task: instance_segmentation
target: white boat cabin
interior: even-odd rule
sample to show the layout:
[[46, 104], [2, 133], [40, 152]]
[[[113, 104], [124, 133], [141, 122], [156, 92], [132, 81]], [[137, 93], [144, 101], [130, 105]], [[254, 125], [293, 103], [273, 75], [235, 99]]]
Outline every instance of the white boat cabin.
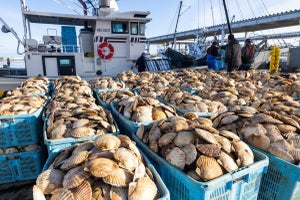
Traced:
[[[24, 26], [28, 26], [32, 23], [55, 24], [60, 25], [66, 30], [62, 36], [54, 35], [45, 35], [43, 38], [43, 43], [39, 44], [35, 39], [27, 38], [26, 42], [25, 65], [26, 63], [27, 76], [37, 76], [39, 75], [52, 77], [67, 75], [94, 76], [99, 75], [108, 76], [112, 76], [123, 71], [135, 70], [134, 64], [137, 59], [145, 49], [146, 42], [145, 31], [146, 25], [151, 19], [146, 17], [151, 13], [141, 11], [119, 12], [118, 7], [115, 0], [99, 1], [99, 2], [99, 8], [95, 9], [93, 16], [49, 13], [28, 11], [27, 6], [23, 5], [23, 16], [26, 22]], [[73, 26], [82, 26], [79, 34], [74, 37], [72, 32], [68, 32]], [[66, 42], [68, 40], [79, 41], [74, 43]], [[30, 30], [30, 26], [26, 29]]]

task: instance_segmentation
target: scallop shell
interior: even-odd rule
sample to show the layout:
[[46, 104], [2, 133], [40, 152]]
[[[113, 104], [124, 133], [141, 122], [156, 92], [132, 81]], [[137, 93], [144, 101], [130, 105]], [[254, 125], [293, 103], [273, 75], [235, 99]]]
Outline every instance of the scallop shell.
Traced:
[[251, 123], [255, 124], [260, 123], [267, 123], [280, 124], [284, 123], [281, 121], [276, 119], [269, 115], [263, 113], [260, 113], [256, 114], [252, 117], [250, 119]]
[[59, 125], [51, 131], [49, 135], [50, 135], [50, 139], [59, 139], [63, 138], [63, 136], [66, 132], [67, 128], [65, 124], [61, 124]]
[[193, 179], [195, 179], [197, 181], [202, 181], [201, 177], [193, 170], [188, 170], [190, 171], [187, 171], [186, 175], [192, 178]]
[[65, 174], [60, 170], [54, 169], [48, 169], [40, 174], [37, 178], [36, 183], [37, 187], [41, 189], [41, 191], [45, 194], [50, 194], [54, 192], [54, 190], [55, 190], [62, 187], [62, 185], [63, 179]]
[[208, 181], [223, 175], [223, 173], [222, 169], [218, 163], [215, 158], [201, 155], [197, 160], [196, 165], [197, 165], [196, 172], [200, 177], [202, 179], [205, 181]]
[[141, 154], [136, 145], [135, 142], [132, 141], [128, 136], [121, 134], [117, 136], [119, 137], [118, 138], [120, 139], [121, 143], [120, 147], [124, 147], [130, 150], [138, 157], [139, 161], [142, 161], [142, 157]]
[[167, 118], [166, 114], [160, 109], [158, 108], [153, 108], [152, 113], [152, 119], [154, 120], [158, 120]]
[[226, 125], [231, 123], [237, 120], [238, 118], [239, 120], [239, 116], [237, 115], [228, 115], [224, 117], [223, 117], [220, 122], [219, 125], [219, 126], [222, 125]]
[[89, 182], [85, 180], [86, 181], [84, 181], [77, 187], [71, 190], [73, 194], [75, 199], [82, 200], [91, 200], [92, 198], [92, 190], [91, 186]]
[[272, 124], [264, 124], [264, 126], [267, 132], [266, 134], [270, 140], [271, 143], [275, 142], [279, 140], [283, 139], [283, 137], [280, 132], [280, 131], [276, 125]]
[[197, 148], [203, 155], [214, 157], [218, 157], [221, 153], [221, 149], [218, 145], [214, 144], [199, 144], [198, 143]]
[[214, 136], [221, 147], [225, 152], [230, 153], [231, 153], [232, 147], [230, 140], [225, 137], [224, 136], [215, 134]]
[[73, 122], [72, 128], [75, 129], [81, 127], [82, 127], [88, 124], [90, 120], [85, 118], [81, 118], [83, 119], [79, 119]]
[[295, 163], [298, 163], [300, 160], [300, 149], [294, 149], [290, 151], [290, 153], [293, 157], [295, 161]]
[[35, 185], [33, 187], [33, 200], [46, 200], [46, 198], [43, 192]]
[[240, 140], [240, 137], [234, 133], [230, 131], [226, 130], [222, 130], [218, 133], [221, 135], [231, 140]]
[[291, 163], [295, 163], [295, 161], [292, 155], [287, 151], [278, 147], [271, 146], [268, 150], [268, 152], [286, 161]]
[[105, 150], [114, 150], [118, 148], [120, 146], [121, 142], [119, 138], [111, 134], [105, 134], [98, 136], [95, 140], [95, 146], [100, 149]]
[[69, 189], [77, 187], [87, 178], [89, 177], [89, 175], [88, 173], [84, 171], [82, 166], [78, 166], [74, 168], [69, 170], [65, 176], [64, 175], [63, 186], [64, 188]]
[[75, 200], [74, 196], [71, 191], [67, 190], [69, 189], [62, 188], [58, 188], [60, 189], [56, 189], [53, 193], [50, 199], [51, 200]]
[[291, 145], [292, 143], [294, 147], [298, 149], [299, 147], [300, 149], [300, 135], [298, 134], [296, 134], [287, 139], [287, 140]]
[[234, 150], [234, 151], [238, 158], [237, 163], [239, 167], [241, 167], [249, 165], [253, 163], [254, 163], [254, 155], [252, 151], [248, 145], [244, 142], [241, 140], [237, 141], [233, 141], [232, 143]]
[[291, 125], [285, 124], [278, 124], [277, 127], [280, 131], [281, 132], [294, 132], [298, 129], [297, 128]]
[[138, 106], [136, 110], [137, 114], [136, 112], [136, 122], [143, 122], [150, 121], [154, 120], [152, 118], [152, 106]]
[[64, 162], [60, 168], [63, 170], [67, 171], [72, 168], [77, 166], [84, 162], [88, 157], [89, 153], [88, 151], [80, 151], [82, 152], [78, 152], [78, 153], [73, 155], [66, 160]]
[[194, 142], [194, 138], [195, 138], [193, 133], [190, 131], [182, 131], [178, 132], [176, 137], [175, 137], [173, 141], [176, 146], [181, 147], [187, 144], [190, 144]]
[[266, 130], [262, 124], [258, 123], [254, 124], [245, 124], [241, 130], [240, 129], [240, 134], [246, 139], [251, 136], [251, 135], [255, 133], [258, 134], [266, 134], [267, 131]]
[[111, 187], [110, 194], [110, 199], [113, 200], [123, 200], [128, 199], [128, 189], [124, 187]]
[[119, 161], [119, 166], [124, 168], [130, 171], [134, 171], [137, 168], [139, 160], [138, 159], [136, 155], [131, 151], [130, 150], [123, 147], [118, 148], [114, 154], [114, 158]]
[[107, 176], [103, 177], [103, 180], [104, 182], [113, 186], [122, 187], [126, 187], [133, 179], [133, 174], [125, 169], [119, 168], [111, 174], [110, 174]]
[[105, 158], [95, 158], [95, 159], [85, 162], [85, 166], [84, 170], [87, 171], [88, 171], [95, 177], [103, 177], [107, 176], [112, 173], [119, 168], [118, 164], [112, 160]]
[[135, 169], [134, 174], [133, 181], [135, 181], [140, 178], [145, 176], [146, 172], [146, 168], [143, 162], [140, 162], [137, 168]]
[[258, 148], [263, 150], [267, 150], [269, 148], [270, 144], [270, 140], [267, 135], [263, 134], [252, 134], [251, 136], [247, 138], [247, 142]]
[[181, 150], [185, 153], [185, 164], [189, 165], [193, 163], [197, 158], [197, 151], [195, 145], [191, 144], [188, 144], [184, 145], [182, 148], [181, 146]]
[[196, 120], [194, 119], [198, 118], [197, 114], [192, 112], [188, 112], [184, 114], [183, 117], [185, 117], [187, 119], [192, 120]]
[[228, 154], [224, 152], [220, 152], [222, 153], [220, 154], [218, 159], [217, 160], [220, 165], [228, 172], [234, 171], [234, 170], [238, 169], [238, 167], [236, 163], [232, 157]]
[[142, 123], [138, 128], [136, 132], [137, 137], [141, 140], [143, 139], [144, 131], [144, 126]]
[[71, 156], [72, 152], [77, 146], [79, 144], [74, 144], [76, 145], [73, 145], [62, 150], [55, 158], [53, 162], [53, 167], [56, 168], [63, 164], [64, 161]]
[[185, 154], [180, 148], [176, 147], [171, 150], [171, 151], [166, 154], [166, 159], [169, 163], [182, 170], [184, 169], [185, 165]]
[[213, 134], [208, 131], [207, 131], [203, 129], [201, 129], [195, 128], [194, 131], [195, 129], [195, 134], [201, 139], [209, 143], [214, 144], [218, 144], [217, 140], [216, 139]]
[[151, 200], [156, 199], [158, 194], [158, 190], [155, 184], [150, 178], [146, 177], [139, 178], [137, 182], [132, 182], [129, 184], [128, 195], [128, 200], [142, 200], [140, 199], [147, 200]]
[[84, 151], [88, 151], [94, 147], [94, 142], [92, 141], [87, 141], [85, 142], [80, 144], [73, 150], [72, 155], [78, 154], [79, 152]]
[[176, 137], [177, 133], [175, 132], [169, 132], [163, 135], [162, 136], [159, 140], [158, 143], [159, 147], [161, 147], [169, 144], [172, 143], [173, 139]]
[[95, 134], [95, 130], [91, 128], [83, 126], [84, 127], [80, 127], [73, 129], [72, 128], [71, 134], [70, 132], [71, 136], [72, 136], [77, 138], [86, 136], [90, 135], [94, 135]]

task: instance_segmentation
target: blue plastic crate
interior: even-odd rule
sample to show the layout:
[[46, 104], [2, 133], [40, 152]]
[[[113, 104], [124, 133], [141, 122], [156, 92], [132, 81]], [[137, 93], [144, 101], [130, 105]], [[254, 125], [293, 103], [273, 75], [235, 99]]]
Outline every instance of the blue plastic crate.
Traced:
[[[44, 143], [47, 147], [48, 151], [48, 154], [55, 150], [60, 150], [75, 144], [78, 143], [90, 140], [94, 140], [98, 135], [91, 135], [83, 137], [77, 138], [71, 137], [60, 139], [48, 139], [47, 136], [46, 129], [46, 124], [47, 120], [45, 120], [43, 128], [43, 133]], [[117, 131], [114, 133], [107, 133], [110, 134], [119, 135], [120, 133], [120, 132], [116, 123], [115, 125]]]
[[134, 122], [130, 120], [120, 113], [116, 108], [117, 102], [113, 102], [110, 104], [111, 108], [112, 115], [115, 121], [116, 121], [121, 133], [124, 134], [128, 135], [131, 139], [133, 134], [134, 135], [139, 127], [142, 125], [146, 126], [147, 125], [153, 122], [153, 121], [142, 122], [140, 123]]
[[256, 200], [259, 192], [259, 187], [263, 173], [265, 173], [269, 162], [267, 156], [255, 150], [253, 150], [255, 157], [255, 163], [249, 166], [241, 168], [230, 173], [228, 173], [210, 181], [204, 182], [196, 181], [172, 165], [155, 153], [134, 134], [132, 139], [136, 141], [139, 148], [144, 152], [156, 169], [169, 190], [172, 200], [190, 200], [194, 199], [209, 200], [234, 200], [238, 199], [249, 200], [249, 199]]
[[263, 175], [260, 187], [258, 198], [260, 200], [300, 200], [300, 167], [285, 161], [273, 155], [259, 149], [252, 147], [254, 149], [265, 154], [269, 159], [269, 165], [267, 173]]
[[1, 116], [0, 117], [0, 148], [8, 147], [13, 146], [22, 146], [26, 145], [35, 144], [41, 140], [42, 136], [43, 124], [42, 117], [42, 113], [44, 109], [44, 106], [32, 114], [28, 115]]
[[33, 151], [23, 152], [8, 154], [4, 154], [0, 155], [0, 184], [18, 181], [36, 179], [39, 174], [41, 173], [42, 169], [42, 167], [47, 157], [45, 149], [46, 148], [40, 148], [38, 149]]
[[[160, 198], [157, 199], [159, 200], [168, 200], [170, 199], [170, 195], [169, 191], [164, 183], [156, 170], [153, 166], [152, 164], [146, 156], [140, 151], [143, 157], [144, 157], [145, 165], [146, 166], [150, 169], [153, 175], [156, 186], [157, 186], [160, 193]], [[60, 150], [57, 149], [55, 150], [49, 154], [49, 156], [43, 168], [43, 171], [47, 170], [49, 167], [53, 162], [55, 158], [60, 151]]]

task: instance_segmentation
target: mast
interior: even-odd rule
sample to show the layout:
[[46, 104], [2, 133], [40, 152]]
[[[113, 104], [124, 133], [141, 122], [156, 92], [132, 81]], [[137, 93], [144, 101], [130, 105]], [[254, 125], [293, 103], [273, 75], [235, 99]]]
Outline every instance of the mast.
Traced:
[[174, 41], [173, 46], [174, 44], [174, 49], [176, 49], [176, 37], [177, 27], [180, 15], [181, 11], [182, 3], [182, 1], [180, 1], [179, 10], [177, 18], [177, 20], [175, 28], [174, 37]]
[[232, 33], [230, 22], [229, 20], [228, 13], [225, 0], [223, 0], [223, 3], [226, 16], [227, 23], [229, 32], [229, 34], [233, 34]]

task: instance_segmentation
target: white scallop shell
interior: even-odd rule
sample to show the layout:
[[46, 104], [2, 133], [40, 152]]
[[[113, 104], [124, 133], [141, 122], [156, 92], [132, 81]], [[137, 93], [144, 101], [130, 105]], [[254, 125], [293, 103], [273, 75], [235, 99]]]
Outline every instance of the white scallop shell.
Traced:
[[69, 189], [77, 187], [87, 178], [89, 177], [89, 175], [88, 173], [84, 171], [82, 166], [78, 166], [69, 170], [65, 176], [64, 175], [63, 186], [64, 188]]
[[218, 163], [215, 158], [201, 155], [198, 159], [196, 165], [197, 165], [196, 172], [204, 181], [208, 181], [223, 175], [223, 173], [222, 169]]
[[105, 158], [96, 158], [85, 162], [85, 166], [84, 170], [87, 171], [88, 171], [95, 177], [103, 177], [107, 176], [112, 173], [119, 168], [118, 164], [112, 160]]
[[122, 187], [126, 187], [133, 179], [133, 175], [132, 173], [125, 169], [119, 168], [112, 173], [107, 176], [103, 177], [103, 180], [104, 182], [113, 186]]
[[63, 170], [67, 171], [72, 168], [79, 165], [85, 161], [88, 157], [89, 153], [88, 151], [80, 151], [82, 152], [78, 152], [78, 153], [73, 155], [66, 160], [64, 162], [60, 168]]
[[137, 168], [139, 160], [135, 154], [130, 150], [123, 147], [119, 147], [114, 154], [115, 159], [119, 161], [119, 166], [129, 170], [129, 171], [133, 171]]
[[119, 138], [111, 134], [105, 134], [98, 136], [95, 140], [95, 146], [100, 149], [105, 150], [114, 150], [118, 148], [120, 146], [121, 142]]
[[176, 167], [177, 167], [182, 170], [184, 169], [186, 161], [185, 163], [185, 154], [180, 148], [176, 147], [171, 150], [171, 151], [167, 153], [166, 158], [166, 159], [168, 162]]
[[49, 194], [53, 193], [55, 189], [61, 188], [62, 186], [63, 179], [65, 174], [60, 170], [56, 169], [48, 169], [40, 174], [37, 178], [36, 182], [36, 186], [41, 189], [41, 191], [45, 194]]
[[151, 200], [156, 199], [158, 194], [158, 190], [155, 183], [149, 178], [148, 177], [139, 178], [137, 182], [132, 182], [129, 184], [128, 195], [128, 200]]

